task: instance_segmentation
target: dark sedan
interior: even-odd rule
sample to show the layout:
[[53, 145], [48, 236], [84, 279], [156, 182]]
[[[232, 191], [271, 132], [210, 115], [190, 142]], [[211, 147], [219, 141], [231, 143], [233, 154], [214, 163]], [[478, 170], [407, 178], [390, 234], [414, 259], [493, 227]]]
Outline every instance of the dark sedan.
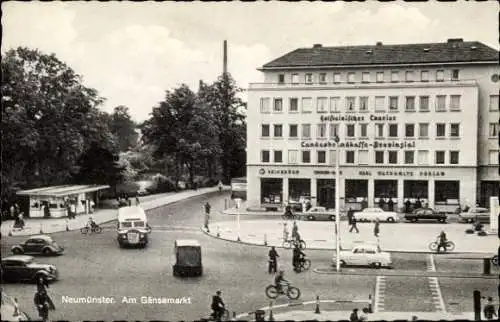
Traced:
[[41, 264], [34, 262], [34, 258], [32, 256], [22, 255], [15, 255], [2, 258], [1, 262], [2, 280], [5, 281], [11, 281], [15, 282], [20, 281], [31, 281], [36, 282], [40, 277], [48, 281], [54, 281], [58, 279], [58, 272], [55, 266], [47, 264]]
[[441, 213], [434, 210], [430, 208], [421, 208], [413, 211], [413, 213], [409, 214], [405, 214], [405, 219], [412, 222], [424, 221], [433, 220], [437, 221], [441, 223], [445, 223], [447, 219], [447, 215], [445, 213]]
[[50, 255], [59, 255], [64, 252], [64, 248], [56, 243], [50, 236], [46, 235], [36, 235], [32, 236], [27, 240], [24, 243], [13, 246], [11, 250], [13, 254], [25, 254]]

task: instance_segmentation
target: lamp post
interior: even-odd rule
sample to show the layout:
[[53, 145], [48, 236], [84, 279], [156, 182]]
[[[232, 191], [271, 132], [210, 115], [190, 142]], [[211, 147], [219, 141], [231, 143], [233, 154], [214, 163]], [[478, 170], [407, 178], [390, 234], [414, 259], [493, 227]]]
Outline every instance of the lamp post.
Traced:
[[340, 160], [339, 153], [339, 142], [340, 140], [337, 134], [334, 139], [336, 143], [336, 159], [335, 172], [336, 176], [335, 183], [335, 201], [336, 207], [335, 211], [336, 227], [336, 271], [340, 271], [340, 213], [340, 185], [340, 181], [339, 164]]

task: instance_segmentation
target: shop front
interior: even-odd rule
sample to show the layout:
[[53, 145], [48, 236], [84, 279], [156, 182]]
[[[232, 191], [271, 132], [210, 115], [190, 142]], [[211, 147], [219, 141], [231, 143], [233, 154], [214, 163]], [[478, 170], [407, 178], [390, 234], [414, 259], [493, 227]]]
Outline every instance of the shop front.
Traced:
[[269, 210], [276, 210], [282, 206], [283, 200], [283, 179], [279, 178], [262, 178], [260, 184], [261, 182], [261, 195], [260, 202], [263, 207]]
[[403, 192], [404, 208], [404, 212], [409, 213], [416, 209], [420, 208], [428, 203], [428, 189], [429, 189], [427, 180], [403, 180], [404, 188]]
[[375, 197], [374, 200], [374, 204], [380, 208], [387, 211], [394, 211], [395, 204], [397, 208], [398, 194], [398, 180], [374, 180], [374, 193]]
[[345, 207], [354, 210], [360, 210], [364, 208], [368, 205], [367, 198], [368, 200], [368, 180], [352, 179], [345, 179]]
[[328, 209], [335, 209], [335, 179], [317, 179], [317, 205], [322, 206]]

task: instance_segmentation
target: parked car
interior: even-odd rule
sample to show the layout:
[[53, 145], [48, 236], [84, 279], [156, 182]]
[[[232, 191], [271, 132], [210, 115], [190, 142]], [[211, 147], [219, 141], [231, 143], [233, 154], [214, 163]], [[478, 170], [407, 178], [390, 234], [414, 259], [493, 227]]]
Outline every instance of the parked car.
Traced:
[[[392, 267], [392, 262], [390, 253], [381, 251], [380, 247], [376, 245], [367, 243], [362, 243], [355, 246], [350, 250], [340, 251], [340, 262], [342, 266], [350, 265], [357, 266], [369, 266], [377, 268], [384, 267]], [[334, 262], [335, 262], [336, 258], [333, 258]]]
[[23, 255], [15, 255], [2, 258], [1, 263], [2, 277], [4, 281], [36, 281], [41, 277], [48, 281], [54, 281], [58, 279], [58, 271], [54, 265], [35, 263], [33, 256]]
[[366, 208], [361, 211], [357, 212], [354, 212], [353, 216], [358, 222], [365, 221], [373, 221], [377, 219], [381, 221], [394, 222], [395, 222], [399, 221], [399, 218], [396, 212], [391, 212], [385, 211], [380, 208]]
[[445, 213], [439, 212], [433, 209], [429, 208], [421, 208], [415, 210], [410, 214], [405, 214], [404, 218], [409, 221], [414, 222], [431, 220], [435, 220], [441, 223], [445, 223], [447, 219], [447, 215]]
[[184, 276], [188, 275], [201, 276], [203, 273], [202, 256], [202, 252], [200, 243], [196, 240], [189, 240], [176, 240], [174, 246], [173, 271], [173, 276]]
[[334, 211], [328, 211], [325, 207], [319, 206], [315, 206], [317, 207], [313, 207], [308, 211], [303, 214], [303, 219], [313, 221], [319, 220], [326, 221], [334, 221], [336, 220], [336, 216]]
[[64, 248], [55, 242], [50, 236], [46, 235], [35, 235], [26, 240], [24, 243], [13, 246], [11, 250], [13, 254], [35, 254], [48, 256], [49, 255], [60, 255], [64, 253]]
[[480, 222], [483, 223], [489, 224], [490, 222], [490, 210], [486, 208], [478, 207], [474, 207], [476, 208], [471, 208], [464, 212], [459, 213], [459, 222], [470, 223], [471, 223], [475, 222], [476, 218], [477, 217]]

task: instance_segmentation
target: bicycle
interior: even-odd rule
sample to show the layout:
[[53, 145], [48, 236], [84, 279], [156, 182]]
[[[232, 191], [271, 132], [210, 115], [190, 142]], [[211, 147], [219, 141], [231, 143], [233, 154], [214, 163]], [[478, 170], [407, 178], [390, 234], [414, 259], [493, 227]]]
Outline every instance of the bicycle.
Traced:
[[296, 287], [290, 285], [290, 283], [285, 283], [282, 287], [281, 291], [279, 292], [275, 285], [270, 285], [266, 287], [265, 292], [267, 297], [271, 299], [275, 299], [280, 295], [285, 295], [290, 299], [295, 300], [299, 298], [301, 294], [301, 291]]
[[208, 321], [230, 321], [230, 312], [225, 307], [224, 310], [221, 316], [217, 319], [216, 315], [215, 317], [215, 312], [212, 312], [209, 316]]
[[89, 225], [85, 225], [87, 226], [81, 228], [80, 230], [81, 234], [86, 235], [84, 234], [93, 233], [100, 233], [102, 232], [102, 228], [98, 225], [96, 223], [93, 227], [89, 227]]
[[[451, 241], [447, 241], [445, 245], [446, 245], [445, 248], [444, 252], [450, 252], [454, 250], [455, 248], [455, 244]], [[437, 251], [439, 244], [439, 242], [435, 241], [433, 242], [431, 242], [428, 247], [429, 247], [430, 250], [434, 252], [435, 251]]]
[[297, 268], [296, 267], [296, 272], [300, 272], [309, 270], [311, 266], [311, 260], [309, 259], [302, 258], [299, 262]]
[[282, 217], [283, 220], [294, 220], [298, 219], [298, 216], [292, 213], [287, 213], [289, 214], [283, 214]]
[[285, 248], [289, 249], [298, 245], [300, 249], [306, 249], [306, 243], [304, 240], [300, 240], [298, 241], [294, 239], [284, 239], [282, 244], [283, 248]]

